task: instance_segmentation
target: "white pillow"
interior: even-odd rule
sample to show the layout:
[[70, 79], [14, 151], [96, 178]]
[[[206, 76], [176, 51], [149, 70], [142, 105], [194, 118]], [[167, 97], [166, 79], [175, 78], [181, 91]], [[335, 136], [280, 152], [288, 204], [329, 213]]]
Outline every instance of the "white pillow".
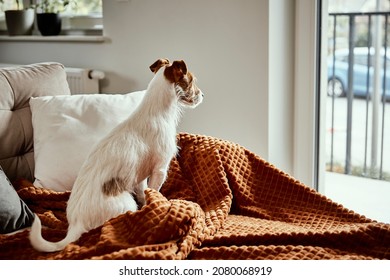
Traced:
[[123, 95], [97, 94], [61, 96], [55, 96], [31, 97], [30, 102], [34, 140], [35, 178], [34, 185], [40, 187], [61, 191], [71, 190], [79, 170], [94, 145], [117, 125], [128, 117], [140, 103], [144, 95], [144, 90]]

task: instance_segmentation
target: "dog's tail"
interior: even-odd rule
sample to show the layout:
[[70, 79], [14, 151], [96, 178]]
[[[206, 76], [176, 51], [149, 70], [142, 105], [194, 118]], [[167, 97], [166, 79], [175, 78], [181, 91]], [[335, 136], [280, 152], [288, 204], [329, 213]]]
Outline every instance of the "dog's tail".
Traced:
[[53, 252], [58, 251], [63, 249], [70, 243], [76, 241], [80, 237], [83, 232], [82, 228], [77, 227], [73, 227], [68, 229], [67, 236], [63, 240], [56, 242], [50, 242], [44, 239], [41, 234], [42, 226], [39, 218], [35, 213], [35, 218], [33, 223], [31, 229], [29, 237], [31, 244], [36, 251], [47, 252]]

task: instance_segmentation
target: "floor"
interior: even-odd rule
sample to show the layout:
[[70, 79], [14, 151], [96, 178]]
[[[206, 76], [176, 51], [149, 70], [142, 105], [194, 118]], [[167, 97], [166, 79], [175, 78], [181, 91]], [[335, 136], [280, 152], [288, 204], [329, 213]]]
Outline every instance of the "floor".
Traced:
[[330, 172], [326, 172], [325, 181], [325, 195], [334, 201], [343, 205], [347, 208], [367, 217], [368, 218], [376, 220], [380, 222], [390, 223], [390, 182], [364, 178], [336, 173]]

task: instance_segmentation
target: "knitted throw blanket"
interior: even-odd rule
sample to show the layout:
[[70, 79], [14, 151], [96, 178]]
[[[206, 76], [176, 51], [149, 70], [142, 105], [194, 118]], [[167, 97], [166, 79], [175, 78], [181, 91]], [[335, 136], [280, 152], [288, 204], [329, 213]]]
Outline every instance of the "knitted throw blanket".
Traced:
[[[171, 162], [168, 178], [160, 192], [147, 190], [147, 204], [141, 209], [133, 213], [129, 212], [112, 219], [101, 226], [86, 233], [77, 241], [68, 245], [64, 250], [53, 253], [41, 253], [34, 250], [29, 243], [27, 230], [11, 235], [0, 235], [0, 259], [390, 259], [390, 225], [374, 221], [357, 214], [330, 200], [286, 174], [246, 149], [236, 144], [210, 137], [186, 134], [180, 134], [178, 138], [179, 154]], [[43, 235], [46, 239], [53, 241], [62, 239], [66, 234], [67, 227], [66, 212], [66, 203], [70, 194], [35, 188], [30, 181], [21, 180], [17, 187], [20, 196], [34, 212], [38, 213], [44, 226]]]

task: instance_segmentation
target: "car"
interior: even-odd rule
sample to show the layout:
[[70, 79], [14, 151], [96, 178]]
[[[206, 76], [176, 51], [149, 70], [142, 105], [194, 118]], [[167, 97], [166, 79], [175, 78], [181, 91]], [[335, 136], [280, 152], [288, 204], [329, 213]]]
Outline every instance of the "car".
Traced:
[[[327, 92], [328, 96], [342, 97], [347, 95], [348, 89], [348, 71], [349, 65], [348, 61], [349, 57], [349, 49], [341, 49], [336, 51], [335, 52], [335, 59], [334, 61], [332, 52], [328, 57], [327, 63], [328, 75], [328, 85]], [[368, 69], [370, 69], [370, 82], [368, 94], [371, 96], [373, 91], [374, 64], [375, 58], [375, 51], [372, 47], [370, 50], [370, 66], [368, 66], [368, 48], [363, 47], [354, 48], [354, 58], [353, 81], [353, 90], [354, 96], [366, 98], [367, 94], [367, 77]], [[390, 50], [386, 50], [386, 71], [383, 71], [384, 67], [384, 57], [385, 53], [383, 48], [381, 51], [381, 62], [382, 67], [380, 85], [380, 95], [383, 96], [383, 75], [386, 74], [386, 100], [390, 100]], [[333, 71], [333, 63], [335, 60], [334, 67], [334, 74]]]

